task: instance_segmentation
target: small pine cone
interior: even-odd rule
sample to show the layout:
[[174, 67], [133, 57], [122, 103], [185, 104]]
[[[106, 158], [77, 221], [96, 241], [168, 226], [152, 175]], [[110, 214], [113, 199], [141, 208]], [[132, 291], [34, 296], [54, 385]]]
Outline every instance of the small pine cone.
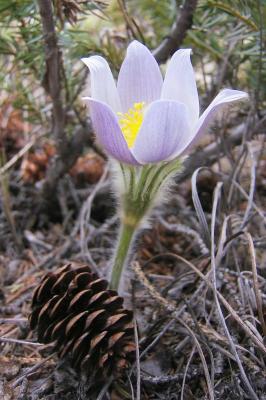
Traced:
[[100, 157], [98, 155], [89, 153], [83, 156], [79, 157], [74, 165], [69, 172], [73, 179], [76, 184], [80, 187], [84, 186], [89, 183], [90, 184], [94, 184], [99, 181], [103, 173], [104, 169], [104, 160]]
[[44, 179], [50, 159], [54, 156], [56, 151], [54, 145], [50, 143], [44, 143], [43, 147], [33, 152], [28, 154], [27, 158], [22, 162], [21, 169], [21, 175], [24, 182], [31, 183], [35, 183], [43, 179]]
[[29, 318], [31, 329], [37, 331], [38, 341], [44, 343], [52, 343], [60, 358], [68, 358], [73, 368], [89, 377], [95, 381], [105, 379], [112, 374], [117, 376], [134, 361], [135, 351], [133, 317], [132, 311], [122, 308], [123, 298], [119, 296], [116, 291], [107, 289], [108, 282], [90, 271], [89, 266], [80, 266], [68, 264], [55, 272], [46, 274], [33, 294], [32, 305], [32, 312]]

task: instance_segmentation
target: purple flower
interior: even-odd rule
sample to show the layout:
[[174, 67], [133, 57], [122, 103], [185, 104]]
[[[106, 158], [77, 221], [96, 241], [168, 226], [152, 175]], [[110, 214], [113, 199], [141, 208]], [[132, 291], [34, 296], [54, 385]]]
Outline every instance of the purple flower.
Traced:
[[81, 59], [90, 68], [91, 90], [91, 97], [84, 97], [89, 107], [92, 121], [97, 138], [108, 154], [121, 162], [134, 165], [152, 163], [171, 160], [184, 153], [206, 129], [216, 112], [228, 103], [247, 98], [247, 94], [241, 91], [225, 89], [218, 94], [200, 117], [199, 114], [199, 101], [193, 68], [190, 59], [191, 49], [182, 49], [175, 52], [168, 65], [164, 81], [157, 63], [150, 51], [143, 45], [137, 41], [133, 41], [129, 46], [118, 76], [117, 86], [108, 64], [104, 58], [97, 56]]

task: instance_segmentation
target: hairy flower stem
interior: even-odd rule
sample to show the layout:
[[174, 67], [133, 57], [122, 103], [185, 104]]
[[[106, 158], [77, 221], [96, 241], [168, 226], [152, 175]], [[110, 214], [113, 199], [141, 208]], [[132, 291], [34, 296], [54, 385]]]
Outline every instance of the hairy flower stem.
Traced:
[[114, 260], [111, 273], [110, 283], [109, 287], [114, 290], [118, 290], [121, 278], [124, 270], [128, 263], [130, 251], [132, 247], [136, 233], [143, 225], [143, 223], [153, 207], [158, 202], [160, 191], [166, 188], [171, 176], [181, 169], [181, 164], [180, 160], [174, 160], [170, 162], [151, 165], [147, 165], [139, 167], [126, 166], [121, 164], [120, 169], [122, 185], [120, 196], [121, 202], [120, 206], [121, 222], [121, 228], [117, 247], [114, 256]]
[[130, 250], [132, 246], [134, 237], [138, 225], [131, 224], [124, 222], [121, 227], [120, 234], [116, 251], [113, 265], [111, 274], [111, 278], [109, 287], [113, 290], [118, 290], [122, 274], [128, 260], [128, 255], [130, 254]]

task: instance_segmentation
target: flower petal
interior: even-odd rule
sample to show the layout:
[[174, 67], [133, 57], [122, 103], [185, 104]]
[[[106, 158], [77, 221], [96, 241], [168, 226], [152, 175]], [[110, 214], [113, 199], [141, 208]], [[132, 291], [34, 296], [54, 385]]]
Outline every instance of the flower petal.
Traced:
[[200, 138], [203, 133], [207, 130], [208, 126], [213, 120], [217, 112], [222, 110], [225, 106], [232, 102], [241, 100], [249, 98], [246, 92], [235, 90], [227, 89], [223, 89], [214, 99], [207, 108], [201, 116], [198, 121], [195, 128], [194, 134], [194, 138], [186, 149], [183, 149], [186, 151], [192, 147]]
[[192, 127], [196, 123], [199, 117], [199, 101], [194, 72], [190, 59], [191, 49], [180, 49], [174, 53], [168, 65], [162, 89], [161, 99], [174, 100], [185, 104], [188, 108], [189, 114], [191, 121]]
[[123, 112], [127, 111], [133, 107], [134, 103], [144, 102], [148, 104], [151, 102], [160, 98], [162, 83], [162, 76], [158, 64], [148, 48], [137, 41], [133, 41], [128, 47], [125, 59], [123, 62], [119, 73], [117, 86], [121, 101]]
[[94, 129], [97, 137], [99, 141], [107, 153], [119, 161], [122, 162], [135, 165], [138, 165], [138, 163], [134, 158], [131, 153], [128, 147], [118, 123], [118, 119], [109, 106], [101, 102], [88, 97], [83, 98], [89, 106], [92, 123]]
[[190, 132], [187, 107], [183, 104], [175, 101], [158, 100], [150, 105], [150, 106], [147, 110], [145, 117], [131, 152], [139, 163], [153, 163], [171, 159], [173, 154], [177, 152], [180, 146], [183, 148], [183, 141]]
[[119, 97], [115, 82], [111, 71], [109, 66], [107, 62], [103, 57], [99, 56], [92, 56], [88, 58], [82, 58], [81, 60], [86, 64], [90, 71], [91, 87], [91, 91], [90, 96], [94, 99], [102, 102], [107, 104], [116, 112], [121, 111], [121, 106]]

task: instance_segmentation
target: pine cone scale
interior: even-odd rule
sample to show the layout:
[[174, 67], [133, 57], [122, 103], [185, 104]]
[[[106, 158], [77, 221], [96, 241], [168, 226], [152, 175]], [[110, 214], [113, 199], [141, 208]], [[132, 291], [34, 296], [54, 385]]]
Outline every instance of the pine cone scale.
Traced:
[[121, 308], [123, 304], [123, 298], [122, 298], [119, 296], [114, 296], [104, 301], [104, 303], [103, 304], [106, 310], [107, 309], [117, 310], [121, 309]]
[[40, 285], [35, 291], [33, 295], [33, 299], [32, 302], [36, 303], [36, 302], [40, 303], [45, 301], [49, 295], [50, 291], [50, 289], [56, 281], [56, 277], [48, 275], [46, 279], [43, 279], [43, 280]]
[[43, 330], [43, 327], [47, 326], [50, 320], [49, 313], [49, 309], [54, 307], [54, 306], [57, 302], [59, 298], [59, 296], [55, 295], [41, 308], [38, 319], [38, 331], [41, 330]]
[[92, 292], [91, 289], [85, 289], [83, 290], [75, 295], [75, 296], [71, 301], [69, 305], [69, 311], [71, 311], [85, 309], [87, 308], [91, 299]]
[[81, 289], [85, 288], [90, 282], [92, 278], [92, 274], [91, 274], [87, 272], [81, 272], [80, 274], [76, 276], [74, 282], [76, 286], [77, 287]]
[[97, 307], [97, 306], [102, 304], [102, 302], [108, 299], [108, 295], [107, 291], [101, 291], [92, 296], [89, 302], [89, 306], [93, 308], [93, 307]]
[[105, 291], [107, 288], [108, 284], [106, 280], [100, 278], [93, 281], [89, 284], [89, 288], [93, 290], [94, 292], [95, 293], [101, 291]]
[[69, 284], [75, 276], [75, 275], [74, 271], [66, 271], [65, 273], [61, 274], [52, 287], [51, 292], [55, 294], [60, 293], [67, 290]]
[[[65, 329], [69, 321], [73, 318], [74, 314], [72, 314], [67, 316], [62, 320], [57, 321], [51, 325], [52, 330], [51, 335], [51, 341], [59, 340], [60, 337], [62, 341], [63, 337], [64, 339], [64, 335]], [[56, 347], [59, 347], [59, 343], [57, 343]], [[47, 337], [47, 334], [46, 335]]]
[[65, 331], [65, 335], [67, 339], [71, 338], [73, 334], [77, 334], [76, 335], [83, 333], [83, 331], [85, 324], [87, 314], [88, 316], [88, 311], [84, 311], [79, 314], [74, 316], [68, 323], [66, 326]]

